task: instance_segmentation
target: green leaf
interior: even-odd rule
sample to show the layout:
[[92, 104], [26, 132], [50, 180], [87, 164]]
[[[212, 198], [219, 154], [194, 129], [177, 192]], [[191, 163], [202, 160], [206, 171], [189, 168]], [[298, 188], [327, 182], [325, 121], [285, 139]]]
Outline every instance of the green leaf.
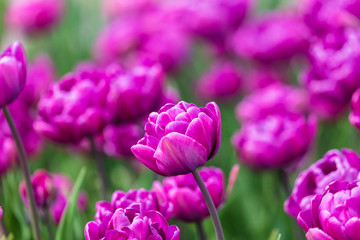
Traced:
[[280, 235], [279, 230], [275, 229], [274, 229], [271, 234], [269, 238], [267, 239], [270, 240], [280, 240], [281, 238], [281, 233]]
[[55, 240], [72, 239], [73, 235], [73, 231], [72, 227], [74, 226], [73, 222], [75, 218], [73, 217], [75, 209], [76, 209], [77, 199], [80, 189], [85, 177], [86, 172], [86, 168], [82, 168], [78, 176], [76, 181], [72, 192], [70, 196], [69, 202], [65, 211], [55, 235]]

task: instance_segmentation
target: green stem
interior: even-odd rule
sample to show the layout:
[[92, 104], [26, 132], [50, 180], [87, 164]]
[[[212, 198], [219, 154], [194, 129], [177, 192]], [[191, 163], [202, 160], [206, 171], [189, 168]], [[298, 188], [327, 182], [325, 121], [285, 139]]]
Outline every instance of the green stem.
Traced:
[[22, 142], [14, 121], [9, 110], [7, 106], [3, 106], [3, 112], [9, 126], [18, 150], [18, 156], [21, 169], [23, 172], [24, 180], [25, 182], [27, 195], [29, 203], [31, 223], [33, 231], [34, 238], [37, 240], [41, 240], [41, 236], [37, 211], [37, 208], [35, 202], [34, 194], [30, 178], [30, 173], [27, 156]]
[[196, 170], [193, 172], [192, 173], [200, 189], [205, 200], [207, 206], [214, 225], [216, 235], [218, 240], [225, 240], [221, 224], [217, 211], [210, 195], [198, 171]]
[[200, 240], [206, 240], [206, 236], [202, 225], [202, 221], [199, 221], [195, 222], [198, 234]]
[[47, 205], [44, 210], [45, 210], [44, 219], [45, 223], [47, 226], [49, 236], [49, 240], [54, 240], [54, 233], [52, 225], [52, 222], [50, 216], [50, 209], [48, 205]]
[[107, 193], [107, 187], [106, 174], [104, 164], [104, 158], [103, 158], [101, 153], [98, 150], [95, 143], [94, 139], [91, 137], [89, 138], [92, 154], [93, 156], [97, 166], [97, 170], [100, 178], [103, 198], [104, 200], [108, 200]]

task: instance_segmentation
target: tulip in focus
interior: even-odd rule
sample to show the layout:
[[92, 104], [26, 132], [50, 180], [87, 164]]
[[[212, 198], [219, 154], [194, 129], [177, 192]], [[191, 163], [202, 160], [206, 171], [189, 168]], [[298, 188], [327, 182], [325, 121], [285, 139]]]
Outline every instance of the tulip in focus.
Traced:
[[[201, 221], [209, 216], [209, 211], [206, 205], [206, 203], [199, 187], [192, 174], [186, 174], [172, 177], [168, 177], [163, 180], [162, 187], [159, 182], [154, 182], [155, 190], [157, 189], [165, 192], [169, 200], [174, 205], [174, 216], [178, 219], [189, 222], [197, 222]], [[204, 182], [207, 188], [216, 208], [217, 208], [222, 204], [225, 199], [225, 177], [221, 169], [213, 167], [206, 168], [206, 167], [199, 171], [200, 175]]]
[[289, 112], [296, 113], [304, 113], [307, 107], [307, 98], [306, 93], [302, 89], [277, 83], [279, 84], [273, 84], [262, 89], [255, 91], [250, 95], [245, 98], [236, 106], [235, 113], [236, 117], [240, 122], [243, 121], [258, 120], [272, 114]]
[[285, 212], [295, 218], [296, 218], [299, 212], [311, 209], [311, 199], [317, 194], [322, 194], [324, 191], [327, 185], [334, 181], [346, 181], [351, 182], [360, 178], [360, 157], [355, 151], [348, 149], [337, 150], [335, 149], [327, 152], [322, 159], [319, 160], [304, 171], [300, 173], [295, 182], [295, 185], [290, 196], [286, 201], [284, 205]]
[[202, 75], [199, 80], [196, 87], [199, 94], [202, 99], [210, 100], [219, 99], [227, 99], [238, 96], [242, 87], [243, 83], [243, 78], [242, 74], [236, 66], [229, 61], [225, 61], [223, 62], [219, 62], [212, 65], [209, 70]]
[[[56, 194], [56, 189], [54, 188], [54, 184], [52, 179], [51, 174], [44, 170], [38, 170], [36, 171], [35, 171], [31, 178], [31, 183], [33, 188], [35, 199], [36, 204], [40, 209], [44, 209], [50, 205], [54, 199], [54, 198]], [[25, 186], [25, 182], [22, 181], [19, 186], [19, 189], [21, 197], [25, 205], [27, 206], [29, 205], [28, 200], [27, 194]]]
[[58, 23], [61, 19], [64, 14], [65, 6], [65, 0], [11, 0], [5, 14], [5, 22], [8, 27], [18, 29], [28, 33], [35, 33], [48, 30]]
[[87, 223], [84, 230], [85, 240], [115, 239], [147, 239], [170, 240], [179, 240], [180, 236], [180, 231], [178, 227], [174, 225], [169, 226], [167, 221], [160, 212], [153, 210], [146, 210], [141, 203], [137, 203], [125, 208], [117, 208], [114, 213], [107, 214], [101, 222], [92, 221]]
[[187, 103], [182, 101], [177, 104], [168, 104], [163, 107], [157, 112], [151, 113], [145, 126], [145, 136], [135, 145], [131, 149], [133, 153], [142, 163], [155, 172], [164, 176], [175, 176], [190, 173], [202, 166], [215, 155], [220, 145], [221, 125], [220, 111], [215, 102], [207, 103], [206, 107], [198, 107], [191, 103]]
[[0, 85], [2, 89], [2, 93], [0, 96], [0, 107], [2, 108], [7, 105], [13, 102], [19, 95], [24, 88], [26, 80], [26, 58], [24, 50], [22, 46], [19, 42], [15, 42], [6, 49], [0, 56]]
[[239, 159], [246, 164], [257, 169], [270, 169], [288, 167], [295, 163], [303, 157], [309, 149], [316, 133], [316, 120], [311, 116], [308, 120], [300, 114], [294, 113], [289, 113], [285, 114], [277, 114], [266, 116], [262, 119], [255, 121], [245, 122], [241, 129], [232, 136], [232, 143], [237, 152]]
[[335, 181], [328, 185], [322, 194], [317, 194], [311, 200], [311, 209], [300, 212], [297, 218], [298, 222], [303, 229], [307, 232], [306, 236], [308, 240], [355, 240], [359, 239], [360, 217], [359, 207], [360, 203], [360, 182], [358, 181], [353, 182]]

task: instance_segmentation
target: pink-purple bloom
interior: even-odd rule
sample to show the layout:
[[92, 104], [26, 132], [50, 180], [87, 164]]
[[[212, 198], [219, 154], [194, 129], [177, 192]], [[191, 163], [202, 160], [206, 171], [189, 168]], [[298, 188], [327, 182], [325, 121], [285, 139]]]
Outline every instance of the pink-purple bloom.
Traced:
[[260, 169], [266, 169], [288, 167], [302, 158], [307, 152], [314, 138], [316, 130], [316, 121], [313, 116], [307, 119], [302, 115], [297, 113], [287, 113], [285, 114], [276, 114], [265, 116], [264, 118], [254, 121], [245, 122], [241, 129], [234, 134], [231, 141], [237, 152], [239, 159], [246, 164], [252, 167]]
[[239, 121], [245, 121], [256, 120], [264, 118], [265, 116], [277, 113], [291, 112], [296, 113], [304, 113], [307, 108], [307, 97], [305, 91], [299, 88], [291, 86], [278, 83], [270, 85], [262, 89], [255, 91], [244, 99], [236, 106], [235, 113], [236, 116]]
[[235, 65], [229, 61], [221, 61], [213, 64], [200, 78], [197, 84], [196, 88], [198, 93], [201, 98], [206, 100], [223, 99], [227, 99], [238, 96], [243, 86], [243, 75], [236, 65]]
[[[56, 190], [54, 186], [51, 174], [49, 173], [45, 170], [40, 169], [40, 170], [35, 171], [33, 175], [31, 177], [31, 181], [32, 187], [34, 192], [35, 202], [38, 207], [43, 209], [49, 206], [52, 202], [53, 201], [56, 194]], [[29, 205], [25, 183], [26, 182], [22, 181], [19, 186], [19, 189], [21, 197], [25, 205], [27, 206]]]
[[132, 14], [141, 13], [144, 11], [149, 9], [155, 5], [153, 0], [121, 0], [123, 1], [115, 0], [103, 0], [102, 3], [103, 9], [105, 13], [108, 17], [112, 18], [127, 14]]
[[59, 82], [55, 83], [47, 94], [41, 98], [38, 106], [39, 110], [39, 117], [34, 124], [34, 127], [38, 133], [54, 141], [63, 143], [76, 142], [86, 137], [89, 137], [101, 131], [108, 120], [105, 109], [107, 104], [106, 99], [108, 95], [109, 83], [105, 75], [102, 71], [85, 71], [83, 72], [75, 72], [65, 75]]
[[318, 194], [311, 199], [311, 208], [307, 210], [300, 212], [297, 218], [298, 222], [303, 229], [307, 232], [306, 236], [308, 240], [354, 240], [359, 239], [360, 217], [360, 213], [359, 209], [360, 203], [360, 181], [351, 182], [341, 181], [337, 181], [329, 184], [323, 192], [324, 193]]
[[197, 168], [206, 164], [206, 162], [214, 156], [219, 148], [221, 131], [221, 122], [220, 111], [215, 102], [207, 103], [206, 107], [198, 107], [191, 103], [187, 103], [182, 101], [177, 104], [168, 104], [163, 107], [157, 112], [151, 113], [145, 126], [145, 136], [135, 145], [131, 149], [134, 154], [142, 163], [155, 172], [161, 175], [170, 176], [185, 174], [192, 172]]
[[[189, 174], [176, 176], [172, 177], [168, 177], [163, 180], [162, 187], [159, 182], [155, 182], [154, 185], [155, 190], [161, 191], [165, 191], [169, 201], [174, 205], [174, 217], [181, 220], [189, 222], [197, 222], [202, 220], [209, 216], [209, 212], [204, 198], [192, 174], [190, 172]], [[213, 167], [205, 167], [198, 171], [207, 188], [216, 208], [217, 208], [222, 204], [225, 199], [225, 176], [221, 169]]]
[[19, 42], [15, 42], [7, 48], [0, 56], [0, 85], [2, 90], [2, 94], [0, 96], [0, 106], [1, 108], [13, 102], [19, 95], [25, 86], [26, 78], [26, 58], [24, 50], [22, 46]]
[[1, 151], [0, 158], [0, 176], [2, 176], [14, 165], [16, 161], [17, 153], [16, 146], [14, 140], [10, 137], [2, 133], [0, 133], [0, 153]]
[[349, 116], [349, 120], [351, 124], [355, 126], [356, 128], [360, 129], [360, 92], [360, 88], [353, 93], [351, 103], [351, 108], [352, 110]]
[[293, 14], [285, 13], [273, 13], [259, 18], [240, 28], [235, 34], [232, 45], [235, 51], [239, 56], [249, 59], [267, 63], [271, 63], [275, 61], [284, 60], [288, 60], [298, 54], [302, 54], [306, 53], [309, 45], [309, 31], [301, 19]]
[[92, 221], [87, 223], [84, 230], [85, 240], [116, 239], [147, 239], [170, 240], [179, 240], [180, 236], [180, 231], [178, 227], [174, 225], [169, 226], [167, 221], [160, 212], [153, 210], [147, 210], [140, 202], [124, 208], [117, 208], [114, 213], [109, 213], [100, 221]]
[[9, 1], [9, 5], [5, 14], [5, 21], [6, 25], [12, 28], [18, 29], [28, 33], [36, 33], [41, 31], [45, 31], [51, 28], [58, 23], [61, 19], [64, 13], [65, 7], [65, 0], [17, 0], [15, 1]]
[[360, 83], [359, 79], [360, 73], [357, 63], [360, 61], [360, 31], [353, 29], [346, 29], [346, 30], [330, 32], [324, 37], [314, 42], [309, 51], [311, 63], [311, 67], [303, 76], [303, 83], [309, 95], [310, 106], [316, 114], [325, 119], [333, 119], [340, 115], [349, 105], [352, 93], [359, 87]]
[[284, 205], [285, 212], [294, 217], [295, 219], [300, 211], [309, 210], [311, 207], [311, 199], [317, 194], [322, 194], [328, 184], [334, 181], [346, 181], [351, 182], [360, 178], [360, 157], [355, 151], [348, 149], [337, 150], [335, 149], [327, 152], [322, 159], [313, 164], [307, 169], [300, 173], [295, 182], [295, 185], [290, 196], [286, 201]]

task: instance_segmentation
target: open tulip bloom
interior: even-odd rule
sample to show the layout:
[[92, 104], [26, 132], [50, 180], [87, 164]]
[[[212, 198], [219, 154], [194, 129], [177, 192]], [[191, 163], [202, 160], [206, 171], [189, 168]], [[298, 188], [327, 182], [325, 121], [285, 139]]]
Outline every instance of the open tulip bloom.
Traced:
[[177, 104], [167, 104], [161, 108], [158, 112], [151, 113], [145, 126], [145, 136], [135, 145], [131, 149], [135, 156], [146, 166], [158, 174], [165, 176], [175, 176], [189, 173], [193, 173], [195, 179], [199, 186], [204, 197], [214, 224], [218, 239], [224, 239], [220, 221], [215, 206], [207, 189], [199, 173], [196, 169], [204, 164], [215, 155], [220, 145], [221, 123], [220, 111], [215, 102], [207, 103], [206, 107], [198, 107], [193, 104], [182, 101]]

